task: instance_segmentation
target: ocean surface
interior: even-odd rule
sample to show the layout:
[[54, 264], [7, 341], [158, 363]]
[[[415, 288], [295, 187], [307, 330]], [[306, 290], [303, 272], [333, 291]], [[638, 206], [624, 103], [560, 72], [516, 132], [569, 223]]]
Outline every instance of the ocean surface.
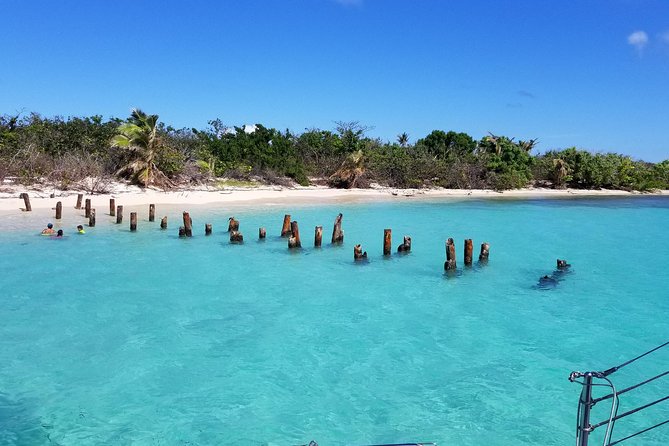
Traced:
[[[47, 221], [27, 214], [0, 219], [0, 445], [303, 445], [314, 439], [320, 446], [431, 441], [443, 446], [573, 445], [580, 385], [567, 381], [571, 370], [606, 370], [669, 339], [669, 198], [637, 197], [632, 198], [414, 201], [313, 206], [191, 207], [195, 237], [181, 240], [176, 236], [182, 209], [157, 207], [157, 221], [149, 224], [147, 210], [141, 207], [138, 232], [129, 232], [129, 208], [122, 226], [98, 211], [97, 226], [83, 235], [74, 235], [74, 225], [85, 222], [83, 211], [65, 210], [65, 240], [55, 240], [37, 235]], [[669, 346], [610, 375], [619, 389], [669, 369]], [[618, 421], [614, 439], [669, 418], [669, 401]], [[621, 412], [669, 394], [669, 376], [621, 396]], [[293, 253], [279, 236], [284, 212], [299, 222], [303, 249]], [[411, 254], [382, 257], [383, 228], [393, 228], [393, 252], [405, 234], [413, 238]], [[624, 444], [651, 446], [669, 444], [669, 427], [657, 429]], [[540, 276], [553, 275], [557, 257], [569, 260], [571, 270], [546, 287], [537, 286]], [[446, 238], [455, 239], [458, 267], [456, 274], [444, 274]], [[246, 243], [231, 246], [226, 229], [231, 214], [239, 218]], [[345, 242], [339, 247], [329, 246], [333, 220], [342, 211]], [[464, 238], [474, 239], [474, 267], [463, 265]], [[353, 262], [353, 246], [360, 242], [370, 259], [363, 265]], [[608, 406], [603, 402], [593, 408], [593, 422], [608, 418]], [[478, 265], [479, 246], [490, 242], [489, 264]], [[323, 225], [323, 248], [313, 249], [314, 226]], [[167, 213], [170, 227], [161, 232], [158, 219]], [[258, 242], [258, 227], [267, 227], [267, 240]], [[204, 237], [204, 223], [213, 223], [214, 235]], [[592, 437], [601, 439], [602, 427]]]

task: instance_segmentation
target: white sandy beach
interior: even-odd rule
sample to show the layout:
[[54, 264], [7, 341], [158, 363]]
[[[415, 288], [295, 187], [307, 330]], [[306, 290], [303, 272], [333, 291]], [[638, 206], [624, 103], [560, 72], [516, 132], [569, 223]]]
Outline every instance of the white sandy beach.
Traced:
[[472, 198], [545, 198], [591, 197], [669, 195], [667, 190], [650, 193], [630, 192], [619, 190], [597, 190], [528, 188], [499, 192], [487, 190], [443, 189], [402, 189], [382, 188], [360, 189], [335, 189], [324, 187], [301, 187], [289, 188], [277, 186], [264, 186], [249, 188], [230, 188], [218, 189], [202, 187], [185, 190], [164, 191], [151, 188], [145, 189], [121, 183], [114, 183], [111, 193], [90, 195], [83, 191], [9, 187], [0, 190], [0, 212], [6, 213], [20, 212], [24, 207], [23, 199], [19, 198], [19, 193], [28, 192], [33, 210], [53, 209], [59, 200], [65, 208], [74, 208], [78, 193], [84, 193], [85, 198], [91, 198], [95, 207], [106, 209], [110, 198], [115, 198], [117, 204], [135, 206], [152, 204], [173, 205], [220, 205], [231, 204], [242, 205], [246, 203], [255, 205], [289, 203], [323, 204], [356, 201], [368, 201], [453, 198], [461, 199]]

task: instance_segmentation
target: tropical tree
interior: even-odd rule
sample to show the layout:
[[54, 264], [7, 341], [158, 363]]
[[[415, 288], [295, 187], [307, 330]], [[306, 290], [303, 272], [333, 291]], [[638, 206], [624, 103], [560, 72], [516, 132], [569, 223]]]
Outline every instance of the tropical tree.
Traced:
[[162, 186], [173, 186], [173, 184], [167, 177], [156, 165], [156, 161], [162, 146], [162, 141], [158, 133], [158, 115], [148, 115], [141, 110], [134, 108], [126, 123], [120, 125], [116, 134], [112, 139], [112, 146], [125, 149], [128, 156], [127, 161], [117, 170], [116, 175], [130, 174], [131, 178], [145, 187], [155, 184]]
[[405, 131], [397, 136], [397, 140], [398, 144], [402, 147], [406, 147], [408, 144], [409, 140], [409, 136]]

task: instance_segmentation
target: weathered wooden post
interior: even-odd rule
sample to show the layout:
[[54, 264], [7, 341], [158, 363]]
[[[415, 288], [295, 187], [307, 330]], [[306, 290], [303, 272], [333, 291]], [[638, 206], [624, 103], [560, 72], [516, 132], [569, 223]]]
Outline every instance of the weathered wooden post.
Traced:
[[76, 204], [75, 209], [81, 209], [83, 197], [83, 194], [79, 193], [78, 195], [77, 193], [77, 200]]
[[230, 217], [229, 220], [228, 232], [238, 231], [239, 229], [239, 221], [234, 218], [234, 216], [232, 217]]
[[354, 246], [354, 260], [357, 261], [366, 260], [367, 258], [367, 251], [363, 252], [360, 244]]
[[155, 220], [155, 204], [150, 204], [149, 207], [149, 222], [154, 222]]
[[453, 239], [449, 238], [446, 243], [446, 255], [447, 259], [444, 265], [444, 269], [448, 271], [455, 270], [456, 268], [455, 247]]
[[137, 213], [135, 212], [131, 212], [130, 215], [130, 230], [131, 232], [135, 232], [137, 229]]
[[287, 213], [284, 217], [283, 224], [281, 232], [281, 237], [290, 237], [291, 233], [290, 234], [291, 222], [291, 215]]
[[161, 220], [160, 227], [162, 230], [167, 229], [167, 216], [164, 216]]
[[60, 201], [58, 201], [56, 205], [55, 219], [59, 221], [62, 217], [62, 202]]
[[96, 221], [96, 214], [95, 209], [90, 209], [89, 212], [89, 227], [95, 227]]
[[123, 219], [123, 207], [122, 205], [118, 205], [117, 207], [116, 216], [116, 224], [121, 224]]
[[185, 233], [186, 237], [192, 237], [192, 220], [189, 214], [189, 212], [185, 211], [183, 213], [183, 218]]
[[465, 239], [464, 244], [464, 262], [465, 266], [471, 266], [472, 264], [473, 250], [473, 243], [472, 239]]
[[479, 257], [479, 261], [482, 262], [487, 262], [489, 257], [489, 251], [490, 247], [489, 244], [485, 242], [481, 244], [481, 248]]
[[260, 227], [259, 230], [259, 239], [265, 239], [266, 237], [266, 229], [264, 227]]
[[411, 246], [412, 240], [410, 236], [404, 236], [403, 241], [403, 243], [398, 246], [398, 252], [401, 253], [409, 253], [411, 250]]
[[321, 226], [316, 226], [315, 229], [315, 235], [314, 246], [317, 247], [321, 247], [322, 245], [322, 239], [323, 227]]
[[241, 232], [237, 231], [233, 231], [231, 232], [230, 233], [230, 242], [235, 244], [239, 244], [243, 243], [243, 235]]
[[186, 233], [185, 228], [184, 226], [180, 226], [178, 232], [179, 239], [180, 238], [184, 238], [186, 237]]
[[344, 232], [341, 227], [343, 216], [341, 212], [336, 218], [334, 224], [333, 233], [331, 243], [334, 244], [339, 244], [343, 243], [344, 237]]
[[90, 215], [91, 203], [91, 199], [88, 199], [88, 197], [85, 201], [85, 218], [88, 218]]
[[288, 248], [291, 249], [297, 248], [301, 248], [301, 243], [299, 231], [298, 222], [293, 220], [291, 223], [291, 235], [288, 241]]
[[568, 264], [567, 260], [561, 259], [557, 259], [557, 269], [559, 270], [563, 270], [568, 268], [572, 265]]
[[392, 230], [390, 229], [384, 229], [383, 255], [385, 256], [389, 256], [391, 255], [392, 243]]
[[212, 234], [212, 225], [207, 223], [206, 225], [205, 223], [205, 235], [208, 236]]
[[31, 206], [29, 197], [27, 193], [21, 193], [20, 196], [24, 201], [25, 211], [27, 212], [32, 211], [32, 207]]
[[109, 215], [113, 217], [114, 216], [115, 216], [116, 207], [115, 200], [114, 198], [110, 198], [109, 207]]

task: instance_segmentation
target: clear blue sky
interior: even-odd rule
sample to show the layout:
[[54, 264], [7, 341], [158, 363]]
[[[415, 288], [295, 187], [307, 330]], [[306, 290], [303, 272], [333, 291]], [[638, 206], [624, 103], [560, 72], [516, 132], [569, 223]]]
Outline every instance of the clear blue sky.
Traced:
[[540, 138], [540, 150], [574, 146], [596, 151], [617, 151], [654, 162], [669, 156], [669, 0], [554, 1], [550, 0], [497, 1], [403, 0], [274, 0], [212, 1], [126, 0], [104, 1], [0, 0], [0, 114], [35, 111], [48, 116], [100, 115], [126, 118], [132, 106], [160, 115], [162, 121], [177, 127], [205, 128], [208, 120], [219, 117], [227, 124], [257, 123], [298, 132], [310, 127], [333, 129], [335, 120], [356, 120], [375, 128], [369, 134], [389, 141], [405, 130], [413, 141], [436, 129], [464, 131], [479, 139], [489, 131], [525, 139]]

